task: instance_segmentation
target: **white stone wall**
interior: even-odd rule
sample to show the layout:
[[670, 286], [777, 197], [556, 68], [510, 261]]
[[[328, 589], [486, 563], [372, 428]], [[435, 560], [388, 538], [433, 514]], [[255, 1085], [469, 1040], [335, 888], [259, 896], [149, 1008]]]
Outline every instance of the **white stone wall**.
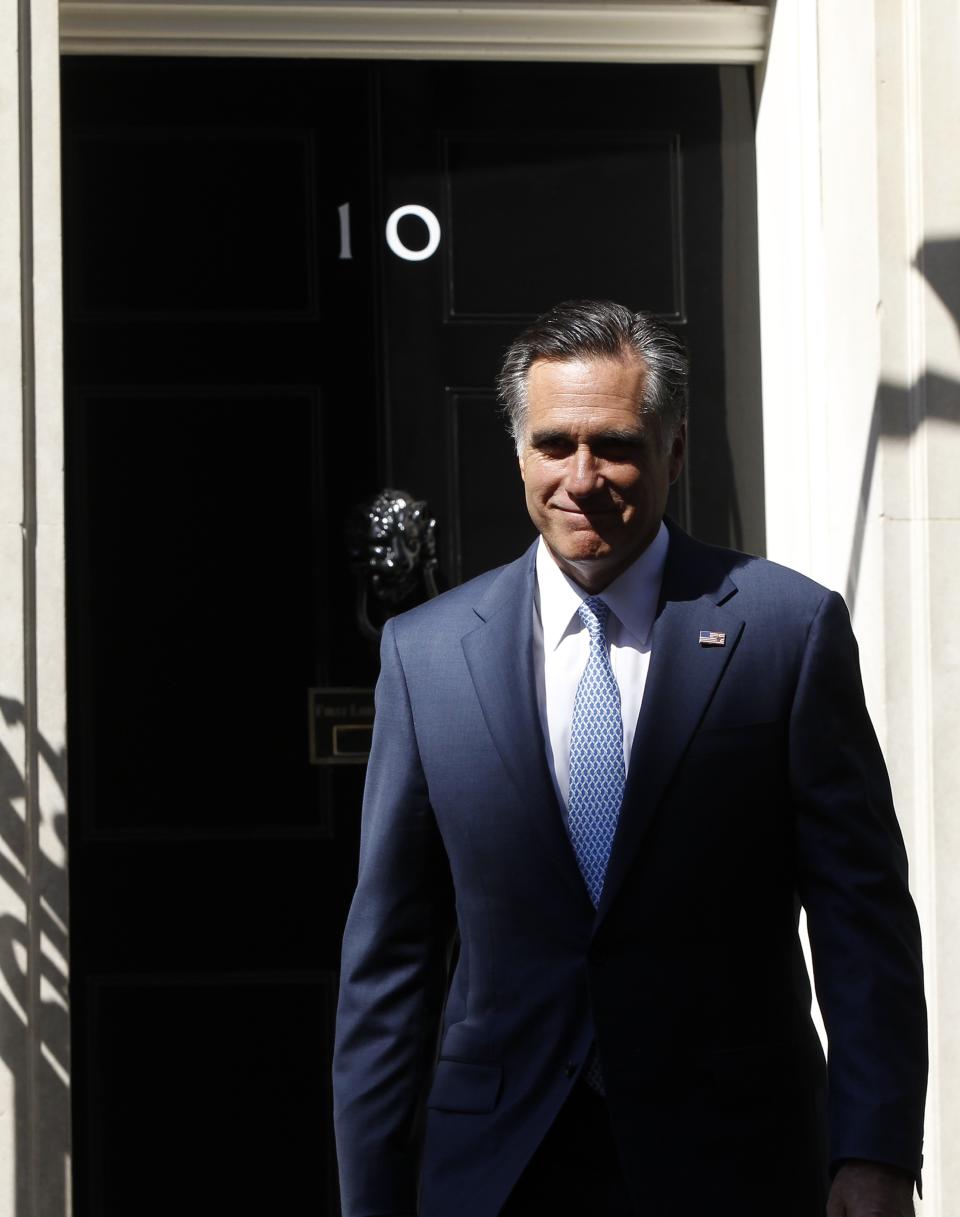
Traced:
[[0, 484], [0, 1212], [11, 1217], [63, 1217], [69, 1210], [69, 1031], [67, 997], [62, 399], [60, 218], [59, 213], [59, 68], [57, 8], [51, 0], [25, 0], [0, 6]]
[[960, 13], [952, 0], [883, 0], [878, 3], [878, 128], [883, 134], [879, 161], [881, 241], [880, 253], [883, 429], [881, 518], [887, 646], [887, 753], [901, 806], [914, 868], [914, 885], [924, 925], [931, 1026], [931, 1086], [928, 1149], [930, 1184], [925, 1209], [944, 1217], [960, 1214], [960, 861], [960, 841], [956, 805], [960, 789], [960, 645], [953, 634], [960, 607], [960, 167], [957, 162]]
[[960, 167], [957, 155], [960, 15], [954, 0], [818, 0], [778, 0], [762, 87], [757, 138], [768, 553], [844, 592], [852, 608], [869, 702], [889, 766], [911, 865], [911, 882], [923, 925], [931, 1028], [931, 1079], [927, 1123], [924, 1217], [960, 1215], [960, 830], [955, 805], [960, 794], [960, 643], [954, 631], [960, 608]]

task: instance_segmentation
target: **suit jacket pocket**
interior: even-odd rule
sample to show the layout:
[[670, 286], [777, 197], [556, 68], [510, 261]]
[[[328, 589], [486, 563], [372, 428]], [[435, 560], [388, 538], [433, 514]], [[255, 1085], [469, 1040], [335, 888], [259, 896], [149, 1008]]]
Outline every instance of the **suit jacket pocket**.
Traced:
[[782, 1041], [756, 1043], [735, 1048], [717, 1050], [709, 1055], [708, 1068], [715, 1084], [722, 1092], [732, 1095], [762, 1094], [781, 1088], [795, 1071], [795, 1065], [789, 1043]]
[[441, 1057], [437, 1064], [427, 1106], [435, 1109], [468, 1113], [488, 1113], [493, 1111], [498, 1101], [502, 1079], [502, 1066], [492, 1063], [478, 1063]]
[[704, 724], [693, 737], [690, 745], [704, 751], [753, 750], [765, 750], [776, 747], [785, 737], [786, 727], [782, 720], [713, 725]]

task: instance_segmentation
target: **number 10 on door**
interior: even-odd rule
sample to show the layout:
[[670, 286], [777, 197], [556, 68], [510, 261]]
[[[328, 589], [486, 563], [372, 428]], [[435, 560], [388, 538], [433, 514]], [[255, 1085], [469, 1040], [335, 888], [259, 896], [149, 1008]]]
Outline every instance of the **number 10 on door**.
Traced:
[[[406, 261], [423, 261], [429, 259], [437, 250], [441, 237], [440, 224], [435, 214], [428, 207], [411, 203], [396, 208], [387, 219], [384, 233], [387, 246], [394, 255]], [[339, 260], [352, 260], [350, 202], [345, 202], [338, 207], [340, 245]], [[421, 221], [426, 233], [426, 243], [419, 248], [410, 248], [399, 235], [399, 223], [407, 216]]]

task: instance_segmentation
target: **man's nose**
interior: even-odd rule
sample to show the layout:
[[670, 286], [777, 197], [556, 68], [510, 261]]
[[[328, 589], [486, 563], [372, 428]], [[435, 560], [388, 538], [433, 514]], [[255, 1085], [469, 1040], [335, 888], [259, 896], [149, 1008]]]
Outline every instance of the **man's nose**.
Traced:
[[589, 448], [577, 448], [576, 453], [571, 456], [566, 482], [567, 493], [574, 499], [585, 499], [596, 493], [603, 486], [596, 458], [589, 450]]

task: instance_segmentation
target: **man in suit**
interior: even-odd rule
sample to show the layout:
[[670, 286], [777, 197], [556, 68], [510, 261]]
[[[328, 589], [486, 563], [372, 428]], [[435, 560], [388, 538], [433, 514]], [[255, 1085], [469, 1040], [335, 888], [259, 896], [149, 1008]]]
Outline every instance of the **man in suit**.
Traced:
[[[919, 933], [884, 765], [864, 705], [855, 643], [841, 598], [794, 572], [757, 558], [700, 544], [663, 518], [669, 487], [682, 469], [686, 438], [686, 363], [680, 342], [654, 319], [607, 302], [583, 301], [554, 307], [511, 345], [499, 380], [539, 541], [522, 557], [389, 622], [384, 632], [374, 738], [365, 791], [359, 881], [345, 932], [334, 1069], [335, 1115], [344, 1217], [533, 1217], [821, 1217], [907, 1217], [919, 1178], [926, 1058]], [[806, 909], [818, 995], [829, 1037], [829, 1071], [810, 1019], [810, 990], [797, 932], [800, 905]]]

